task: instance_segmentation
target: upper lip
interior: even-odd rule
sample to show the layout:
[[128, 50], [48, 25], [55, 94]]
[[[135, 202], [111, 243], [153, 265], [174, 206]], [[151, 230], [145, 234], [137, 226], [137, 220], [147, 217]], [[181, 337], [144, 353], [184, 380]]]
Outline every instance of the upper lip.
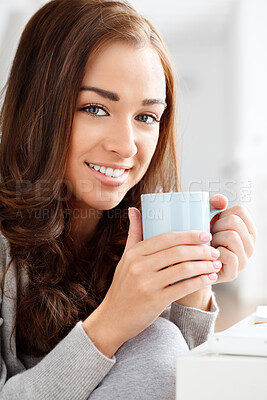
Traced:
[[85, 161], [87, 165], [92, 164], [102, 166], [107, 167], [105, 168], [119, 169], [123, 169], [127, 170], [132, 168], [131, 166], [123, 165], [117, 165], [108, 163], [100, 162], [102, 163], [92, 162]]

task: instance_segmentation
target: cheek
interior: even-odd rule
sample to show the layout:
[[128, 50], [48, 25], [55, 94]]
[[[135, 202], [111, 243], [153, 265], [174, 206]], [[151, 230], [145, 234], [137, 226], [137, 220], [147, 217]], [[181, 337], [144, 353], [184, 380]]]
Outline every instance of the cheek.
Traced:
[[74, 121], [72, 128], [69, 146], [69, 150], [65, 174], [65, 178], [73, 180], [76, 176], [79, 166], [83, 157], [83, 153], [85, 149], [86, 145], [84, 130], [82, 126]]
[[157, 132], [155, 133], [149, 137], [147, 142], [145, 146], [143, 146], [147, 157], [148, 158], [151, 160], [156, 149], [159, 137], [159, 132]]
[[70, 143], [69, 153], [68, 155], [65, 173], [65, 178], [70, 178], [74, 175], [75, 177], [75, 172], [77, 169], [77, 165], [78, 159], [77, 161], [78, 144], [73, 138], [71, 138]]
[[77, 120], [77, 118], [74, 118], [71, 133], [69, 147], [69, 151], [68, 162], [71, 160], [74, 155], [78, 152], [81, 145], [82, 137], [83, 135], [81, 134], [82, 130], [82, 127], [78, 126], [80, 125]]
[[98, 134], [92, 135], [91, 132], [96, 132], [96, 130], [89, 125], [87, 121], [82, 118], [76, 117], [74, 120], [72, 128], [69, 149], [69, 158], [68, 162], [73, 163], [77, 163], [79, 164], [88, 151], [95, 146], [96, 142], [95, 138], [101, 135]]
[[147, 169], [154, 154], [157, 146], [159, 134], [155, 134], [155, 132], [153, 135], [149, 136], [145, 139], [144, 139], [140, 145], [139, 150], [139, 159], [143, 165], [145, 170]]

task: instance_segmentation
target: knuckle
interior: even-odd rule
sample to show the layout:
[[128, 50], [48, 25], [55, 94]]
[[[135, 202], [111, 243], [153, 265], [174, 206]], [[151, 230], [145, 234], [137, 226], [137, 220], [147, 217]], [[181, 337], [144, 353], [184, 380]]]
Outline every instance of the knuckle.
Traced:
[[186, 274], [187, 268], [186, 264], [188, 263], [183, 262], [178, 264], [177, 265], [177, 275], [179, 275], [179, 279], [182, 275], [182, 277]]
[[202, 275], [200, 276], [199, 277], [200, 285], [203, 286], [205, 286], [211, 283], [211, 282], [208, 276], [206, 275]]
[[236, 210], [240, 215], [241, 213], [241, 215], [246, 213], [247, 211], [246, 207], [243, 205], [236, 205]]
[[133, 260], [134, 256], [134, 252], [132, 248], [128, 249], [125, 252], [124, 256], [126, 261], [131, 262]]
[[229, 276], [230, 280], [235, 280], [237, 278], [238, 274], [238, 267], [236, 266], [237, 267], [232, 267], [231, 269], [231, 273], [230, 271]]
[[198, 272], [196, 268], [196, 263], [194, 262], [192, 262], [188, 261], [190, 262], [185, 262], [181, 264], [182, 266], [181, 271], [184, 277], [185, 276], [186, 278], [190, 278], [195, 276], [198, 275]]
[[230, 241], [235, 242], [239, 241], [240, 239], [240, 238], [239, 234], [235, 231], [231, 230], [232, 231], [228, 231], [228, 236]]
[[204, 259], [208, 258], [208, 260], [211, 256], [211, 251], [213, 247], [211, 246], [205, 245], [201, 245], [200, 253], [200, 257], [202, 257]]
[[177, 262], [181, 259], [184, 252], [184, 249], [180, 246], [176, 246], [174, 252], [175, 250], [175, 257], [177, 260]]
[[238, 265], [239, 261], [238, 257], [235, 253], [231, 253], [230, 257], [232, 258], [232, 263], [236, 268]]
[[150, 283], [148, 279], [141, 279], [143, 280], [139, 280], [137, 287], [137, 291], [138, 295], [139, 295], [146, 298], [150, 297], [151, 289], [151, 281]]
[[169, 243], [173, 242], [174, 241], [176, 236], [175, 233], [176, 232], [168, 232], [164, 234], [166, 242]]
[[192, 230], [190, 231], [186, 231], [182, 233], [185, 235], [186, 235], [187, 241], [190, 243], [199, 243], [199, 232], [197, 231]]
[[184, 276], [189, 277], [193, 275], [194, 273], [193, 263], [191, 262], [185, 262], [180, 264], [180, 271], [183, 277]]
[[136, 279], [140, 279], [138, 278], [142, 275], [142, 271], [143, 269], [141, 263], [137, 262], [135, 262], [135, 263], [131, 265], [129, 271], [132, 278], [136, 280]]
[[189, 238], [192, 243], [199, 243], [199, 238], [200, 240], [199, 236], [200, 232], [198, 231], [190, 231], [189, 234]]
[[231, 227], [235, 227], [236, 228], [240, 227], [241, 224], [242, 226], [242, 222], [243, 222], [241, 218], [238, 215], [234, 214], [230, 216], [230, 219]]
[[212, 272], [214, 272], [214, 268], [215, 270], [214, 266], [213, 261], [208, 261], [206, 262], [206, 266], [205, 266], [207, 271]]

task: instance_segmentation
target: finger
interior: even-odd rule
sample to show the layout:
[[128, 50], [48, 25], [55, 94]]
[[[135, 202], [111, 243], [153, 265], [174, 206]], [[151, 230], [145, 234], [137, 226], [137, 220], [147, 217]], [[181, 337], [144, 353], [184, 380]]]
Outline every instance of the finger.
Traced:
[[247, 209], [243, 206], [241, 205], [237, 205], [225, 210], [220, 214], [219, 219], [219, 220], [224, 218], [230, 215], [234, 214], [238, 216], [243, 220], [247, 227], [248, 231], [251, 235], [253, 240], [253, 244], [255, 244], [257, 234], [255, 225], [250, 214]]
[[125, 249], [126, 250], [130, 249], [132, 247], [143, 239], [142, 232], [142, 217], [140, 212], [137, 208], [131, 207], [130, 207], [128, 211], [129, 219], [130, 219], [130, 223], [127, 240], [126, 242]]
[[220, 255], [218, 250], [208, 245], [202, 244], [200, 245], [179, 245], [156, 253], [149, 256], [149, 265], [152, 270], [159, 270], [166, 267], [171, 265], [188, 261], [199, 260], [216, 260]]
[[136, 254], [143, 255], [149, 255], [179, 245], [195, 245], [207, 243], [211, 240], [211, 234], [207, 232], [195, 231], [174, 231], [172, 232], [167, 232], [145, 240], [137, 244], [135, 248]]
[[232, 214], [220, 219], [213, 225], [212, 229], [212, 233], [214, 234], [219, 232], [231, 230], [236, 231], [239, 235], [242, 241], [247, 257], [249, 257], [253, 254], [254, 250], [254, 245], [252, 236], [249, 232], [245, 223], [238, 215], [234, 214]]
[[210, 198], [210, 208], [211, 210], [216, 208], [218, 209], [222, 209], [226, 208], [228, 204], [228, 200], [227, 197], [221, 194], [216, 194]]
[[[212, 196], [210, 199], [210, 208], [211, 210], [216, 208], [217, 209], [224, 209], [226, 208], [228, 204], [228, 200], [225, 196], [221, 194], [219, 194]], [[211, 231], [214, 224], [219, 218], [219, 215], [221, 214], [216, 214], [212, 219], [210, 223]]]
[[218, 278], [215, 284], [219, 283], [224, 282], [229, 282], [237, 278], [239, 271], [239, 261], [237, 255], [231, 251], [226, 248], [222, 247], [219, 247], [220, 253], [221, 253], [220, 260], [222, 263], [222, 267], [218, 273]]
[[170, 286], [163, 288], [166, 298], [166, 302], [169, 304], [174, 301], [186, 296], [187, 295], [208, 286], [215, 283], [217, 279], [217, 273], [212, 273], [210, 274], [206, 274], [182, 281]]
[[219, 259], [223, 264], [223, 268], [225, 267], [226, 268], [230, 267], [231, 269], [231, 265], [226, 264], [225, 266], [222, 257], [221, 248], [223, 247], [235, 254], [234, 258], [237, 257], [238, 261], [238, 269], [239, 271], [243, 269], [246, 265], [247, 263], [247, 258], [243, 244], [241, 239], [238, 233], [234, 231], [225, 231], [223, 232], [219, 232], [215, 234], [214, 235], [212, 241], [212, 245], [217, 248], [219, 248], [221, 255]]
[[164, 269], [158, 272], [157, 276], [158, 280], [158, 287], [165, 287], [171, 284], [177, 283], [179, 281], [201, 275], [205, 274], [214, 273], [218, 273], [222, 266], [221, 262], [217, 262], [217, 266], [211, 261], [191, 261], [177, 264]]

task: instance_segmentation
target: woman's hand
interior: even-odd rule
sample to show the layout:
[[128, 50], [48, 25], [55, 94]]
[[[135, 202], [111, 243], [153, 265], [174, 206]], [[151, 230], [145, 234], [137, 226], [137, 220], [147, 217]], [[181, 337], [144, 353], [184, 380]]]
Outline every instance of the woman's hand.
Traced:
[[[215, 283], [231, 281], [237, 277], [240, 271], [246, 267], [249, 258], [253, 254], [256, 237], [256, 229], [251, 217], [246, 208], [239, 205], [227, 209], [220, 214], [215, 216], [211, 223], [211, 228], [212, 238], [211, 245], [220, 251], [220, 257], [217, 259], [222, 262], [222, 267], [218, 274], [218, 278]], [[211, 296], [211, 288], [204, 288], [194, 293], [188, 295], [177, 301], [180, 304], [209, 310], [209, 300]], [[217, 208], [222, 209], [226, 208], [228, 201], [226, 197], [220, 194], [211, 197], [210, 202], [211, 209]]]
[[208, 286], [216, 281], [219, 269], [213, 262], [217, 260], [218, 254], [214, 254], [211, 247], [205, 244], [210, 241], [210, 233], [205, 237], [198, 231], [176, 232], [165, 233], [149, 239], [142, 241], [142, 230], [141, 213], [136, 209], [130, 208], [130, 225], [128, 237], [124, 253], [116, 268], [112, 283], [103, 301], [97, 309], [84, 321], [83, 326], [88, 335], [101, 352], [111, 357], [122, 344], [142, 331], [147, 327], [164, 311], [166, 307], [174, 301]]
[[[222, 267], [218, 275], [218, 279], [215, 283], [231, 281], [237, 277], [240, 271], [244, 269], [248, 263], [248, 259], [253, 255], [256, 238], [256, 229], [251, 217], [246, 208], [240, 205], [238, 205], [227, 209], [213, 219], [211, 226], [212, 239], [211, 244], [220, 251], [220, 255], [219, 259], [222, 263]], [[210, 200], [211, 207], [216, 208], [224, 208], [227, 204], [227, 199], [221, 195], [215, 195]]]

